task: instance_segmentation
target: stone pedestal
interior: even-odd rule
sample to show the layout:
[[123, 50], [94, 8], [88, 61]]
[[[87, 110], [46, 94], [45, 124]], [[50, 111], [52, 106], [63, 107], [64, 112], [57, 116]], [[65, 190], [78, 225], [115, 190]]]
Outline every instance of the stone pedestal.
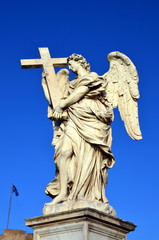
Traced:
[[88, 208], [83, 209], [79, 209], [53, 214], [37, 217], [26, 219], [26, 225], [34, 229], [34, 240], [126, 240], [126, 234], [134, 230], [136, 226], [134, 224], [109, 215], [94, 209]]

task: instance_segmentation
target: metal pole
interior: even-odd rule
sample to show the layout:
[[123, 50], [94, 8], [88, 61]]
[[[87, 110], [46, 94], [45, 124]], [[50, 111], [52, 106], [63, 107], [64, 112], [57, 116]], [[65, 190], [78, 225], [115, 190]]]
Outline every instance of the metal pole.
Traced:
[[10, 199], [9, 203], [8, 214], [7, 225], [6, 229], [8, 229], [10, 217], [11, 206], [12, 200], [12, 195], [13, 187], [13, 183], [11, 187]]

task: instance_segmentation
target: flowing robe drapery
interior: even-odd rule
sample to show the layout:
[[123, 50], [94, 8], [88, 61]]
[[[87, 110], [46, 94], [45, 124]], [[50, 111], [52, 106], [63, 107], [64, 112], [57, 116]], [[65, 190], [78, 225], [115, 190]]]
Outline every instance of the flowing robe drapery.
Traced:
[[115, 161], [110, 149], [112, 140], [110, 124], [113, 118], [113, 113], [109, 105], [104, 100], [104, 80], [95, 73], [90, 73], [69, 83], [69, 95], [76, 89], [81, 86], [87, 86], [90, 90], [82, 99], [68, 107], [67, 111], [68, 113], [68, 120], [61, 124], [63, 129], [62, 133], [56, 144], [54, 160], [56, 165], [57, 170], [55, 179], [49, 183], [46, 189], [46, 193], [51, 196], [54, 197], [59, 194], [60, 190], [59, 173], [59, 164], [60, 154], [63, 144], [63, 137], [66, 133], [70, 140], [72, 149], [73, 149], [71, 158], [67, 162], [67, 176], [68, 198], [70, 200], [96, 200], [104, 202], [108, 202], [105, 193], [105, 188], [107, 181], [107, 169], [112, 167]]

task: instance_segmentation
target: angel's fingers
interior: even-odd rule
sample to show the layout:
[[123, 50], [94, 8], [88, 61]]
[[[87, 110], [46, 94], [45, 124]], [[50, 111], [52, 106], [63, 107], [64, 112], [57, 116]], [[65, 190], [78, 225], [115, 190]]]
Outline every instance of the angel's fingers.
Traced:
[[62, 113], [58, 113], [58, 118], [61, 119], [62, 119]]
[[55, 111], [52, 115], [52, 118], [55, 120], [61, 119], [61, 114], [56, 112]]

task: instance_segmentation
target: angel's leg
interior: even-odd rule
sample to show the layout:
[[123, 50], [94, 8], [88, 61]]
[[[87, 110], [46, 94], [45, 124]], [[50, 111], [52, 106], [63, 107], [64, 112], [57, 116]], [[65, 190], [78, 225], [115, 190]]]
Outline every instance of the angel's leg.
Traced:
[[67, 163], [71, 157], [73, 152], [72, 146], [70, 138], [66, 135], [64, 135], [63, 140], [59, 162], [60, 186], [60, 192], [58, 196], [51, 202], [54, 204], [56, 204], [65, 201], [67, 198], [67, 167]]

